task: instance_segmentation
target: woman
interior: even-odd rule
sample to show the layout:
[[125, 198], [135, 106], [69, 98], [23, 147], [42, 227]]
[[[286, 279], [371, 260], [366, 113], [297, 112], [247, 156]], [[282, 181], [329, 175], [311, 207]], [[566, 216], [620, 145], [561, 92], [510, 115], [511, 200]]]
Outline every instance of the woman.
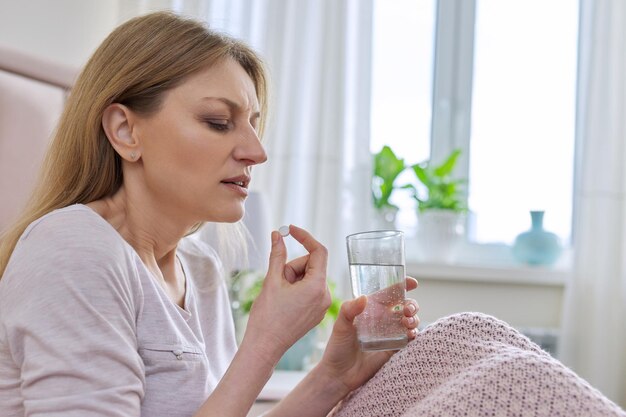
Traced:
[[[97, 50], [75, 83], [45, 163], [41, 181], [26, 213], [4, 238], [0, 259], [0, 408], [3, 416], [86, 416], [245, 416], [282, 354], [321, 320], [331, 301], [325, 280], [327, 250], [306, 231], [292, 225], [289, 232], [310, 254], [289, 262], [281, 234], [273, 232], [269, 267], [262, 293], [254, 304], [244, 338], [237, 351], [220, 262], [213, 251], [183, 238], [205, 222], [233, 223], [241, 219], [252, 167], [268, 159], [259, 138], [266, 112], [266, 77], [260, 61], [252, 51], [238, 41], [209, 31], [199, 23], [164, 12], [133, 19], [116, 29]], [[352, 321], [364, 308], [364, 298], [344, 304], [323, 360], [271, 415], [326, 415], [340, 399], [371, 377], [389, 357], [389, 353], [362, 354], [357, 347]], [[403, 320], [410, 338], [415, 338], [417, 304], [408, 299]], [[407, 279], [408, 289], [416, 287], [416, 281]]]
[[[254, 303], [243, 340], [237, 350], [220, 260], [212, 250], [184, 237], [206, 222], [232, 223], [241, 219], [252, 167], [267, 160], [259, 139], [266, 111], [266, 83], [263, 68], [255, 54], [240, 42], [211, 32], [199, 24], [164, 12], [133, 19], [116, 29], [97, 50], [74, 85], [46, 160], [39, 185], [24, 215], [2, 239], [0, 254], [0, 399], [1, 416], [245, 416], [284, 351], [320, 321], [331, 301], [325, 279], [327, 250], [306, 231], [290, 225], [290, 234], [310, 253], [289, 262], [281, 235], [274, 230], [268, 271], [261, 294]], [[417, 303], [407, 299], [402, 320], [411, 343], [392, 358], [389, 352], [364, 353], [359, 350], [353, 320], [365, 309], [366, 298], [344, 302], [321, 362], [268, 416], [340, 416], [509, 415], [550, 416], [625, 415], [618, 407], [505, 323], [481, 314], [463, 314], [441, 319], [416, 337]], [[407, 290], [418, 284], [407, 277]]]

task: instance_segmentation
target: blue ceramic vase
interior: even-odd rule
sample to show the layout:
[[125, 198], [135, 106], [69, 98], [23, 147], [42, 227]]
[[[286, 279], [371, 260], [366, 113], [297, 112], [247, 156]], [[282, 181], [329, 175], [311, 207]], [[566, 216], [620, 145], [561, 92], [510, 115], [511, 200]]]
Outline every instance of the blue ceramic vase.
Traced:
[[531, 229], [518, 235], [513, 246], [513, 255], [520, 262], [533, 265], [551, 265], [556, 261], [561, 253], [561, 245], [557, 235], [544, 229], [543, 224], [544, 211], [530, 211], [532, 224]]

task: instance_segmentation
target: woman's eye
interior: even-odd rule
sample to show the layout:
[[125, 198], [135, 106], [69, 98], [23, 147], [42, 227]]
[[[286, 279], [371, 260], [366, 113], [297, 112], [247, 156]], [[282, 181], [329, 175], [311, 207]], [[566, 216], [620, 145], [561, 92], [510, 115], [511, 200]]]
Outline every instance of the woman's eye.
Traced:
[[211, 128], [218, 131], [227, 131], [230, 127], [230, 122], [227, 120], [206, 120], [207, 125]]

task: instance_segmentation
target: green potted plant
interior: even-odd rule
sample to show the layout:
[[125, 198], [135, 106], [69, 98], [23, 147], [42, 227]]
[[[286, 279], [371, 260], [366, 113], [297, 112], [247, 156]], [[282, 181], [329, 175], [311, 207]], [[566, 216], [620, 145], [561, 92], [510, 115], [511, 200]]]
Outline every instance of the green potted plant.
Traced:
[[394, 184], [397, 178], [407, 167], [403, 159], [398, 158], [389, 146], [384, 146], [379, 152], [373, 155], [372, 197], [377, 216], [377, 227], [384, 229], [393, 228], [396, 215], [398, 211], [398, 207], [391, 203], [390, 199], [395, 189], [400, 188]]
[[451, 176], [461, 153], [461, 149], [456, 149], [448, 156], [444, 162], [439, 165], [431, 166], [430, 161], [426, 161], [418, 164], [412, 165], [411, 168], [415, 174], [418, 180], [424, 187], [426, 191], [425, 195], [421, 195], [415, 187], [412, 187], [413, 191], [413, 198], [418, 202], [418, 210], [421, 212], [428, 210], [447, 210], [459, 213], [463, 213], [467, 210], [464, 197], [464, 187], [467, 182], [467, 179], [456, 179]]
[[434, 262], [450, 262], [454, 260], [458, 246], [463, 241], [465, 232], [465, 216], [467, 209], [465, 202], [465, 191], [466, 179], [453, 177], [453, 172], [462, 151], [456, 148], [440, 165], [434, 165], [429, 161], [416, 164], [411, 167], [421, 185], [421, 190], [412, 186], [413, 196], [417, 203], [418, 216], [417, 235], [419, 247], [419, 254], [422, 260]]

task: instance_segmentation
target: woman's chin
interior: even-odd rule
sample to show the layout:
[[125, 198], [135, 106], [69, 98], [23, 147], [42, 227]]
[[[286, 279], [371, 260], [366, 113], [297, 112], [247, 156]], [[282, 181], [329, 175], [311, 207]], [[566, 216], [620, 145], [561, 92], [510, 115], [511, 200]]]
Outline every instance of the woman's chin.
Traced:
[[241, 208], [236, 209], [226, 212], [212, 213], [207, 217], [207, 221], [219, 223], [235, 223], [239, 221], [243, 218], [245, 212], [244, 211], [243, 207], [239, 207]]
[[226, 219], [220, 221], [220, 222], [225, 223], [236, 223], [242, 220], [243, 216], [239, 217], [234, 217], [230, 218], [230, 217]]

